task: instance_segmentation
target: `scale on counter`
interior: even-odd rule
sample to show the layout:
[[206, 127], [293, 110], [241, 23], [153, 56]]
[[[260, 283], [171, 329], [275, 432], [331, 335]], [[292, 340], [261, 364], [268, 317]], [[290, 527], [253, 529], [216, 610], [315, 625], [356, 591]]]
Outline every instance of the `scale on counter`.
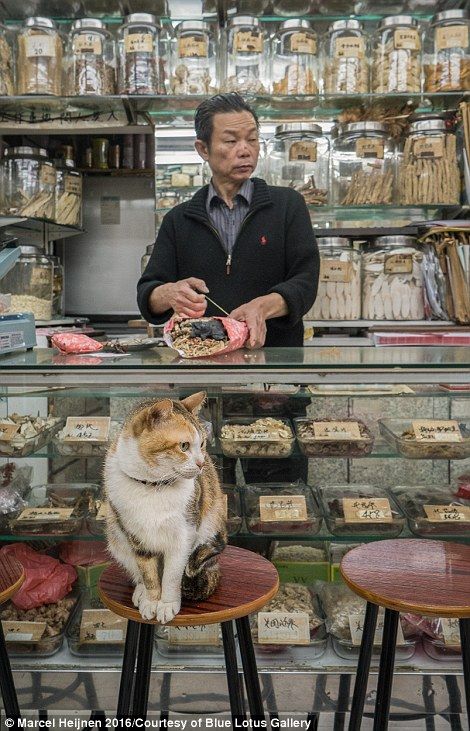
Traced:
[[[0, 355], [10, 353], [15, 351], [32, 349], [36, 344], [35, 324], [34, 315], [28, 312], [0, 315]], [[20, 248], [10, 241], [6, 243], [0, 243], [0, 281], [8, 273], [15, 264], [20, 255]]]

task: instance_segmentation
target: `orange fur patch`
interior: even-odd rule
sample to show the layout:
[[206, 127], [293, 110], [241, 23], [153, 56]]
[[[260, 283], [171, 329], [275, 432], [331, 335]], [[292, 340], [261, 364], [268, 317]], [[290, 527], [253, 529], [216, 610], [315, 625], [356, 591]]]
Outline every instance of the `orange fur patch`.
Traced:
[[193, 444], [196, 438], [196, 428], [181, 415], [172, 411], [167, 415], [166, 409], [163, 417], [154, 418], [156, 411], [154, 405], [136, 413], [125, 427], [126, 434], [138, 440], [140, 454], [149, 464], [154, 464], [155, 456], [159, 453], [168, 453], [181, 464], [187, 461], [187, 454], [180, 449], [179, 445], [184, 441]]

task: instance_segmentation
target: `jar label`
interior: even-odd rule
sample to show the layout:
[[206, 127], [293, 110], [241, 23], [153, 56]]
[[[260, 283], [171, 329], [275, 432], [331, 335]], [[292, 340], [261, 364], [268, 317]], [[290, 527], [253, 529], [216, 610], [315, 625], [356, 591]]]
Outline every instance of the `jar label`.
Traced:
[[84, 609], [82, 613], [79, 638], [81, 644], [95, 644], [105, 642], [124, 642], [127, 625], [127, 620], [117, 615], [108, 609]]
[[310, 641], [309, 615], [308, 612], [259, 612], [257, 617], [258, 621], [258, 644], [309, 645]]
[[303, 142], [305, 141], [299, 141], [294, 143], [290, 146], [289, 153], [289, 161], [304, 161], [317, 162], [317, 143], [313, 141]]
[[301, 495], [267, 495], [259, 497], [259, 504], [260, 518], [261, 522], [294, 522], [307, 520], [307, 509], [305, 496]]
[[356, 36], [344, 36], [335, 39], [335, 58], [355, 58], [362, 59], [365, 55], [364, 39]]
[[102, 55], [102, 41], [100, 37], [95, 34], [87, 34], [81, 33], [74, 38], [73, 43], [73, 52], [76, 54], [83, 53], [87, 53], [95, 55]]
[[168, 643], [171, 645], [186, 645], [193, 646], [202, 645], [217, 646], [220, 644], [219, 635], [219, 627], [216, 623], [209, 625], [172, 626], [168, 627]]
[[385, 256], [384, 263], [384, 274], [411, 274], [413, 270], [413, 257], [409, 254], [391, 254]]
[[430, 443], [441, 442], [462, 442], [463, 439], [458, 422], [455, 420], [426, 420], [413, 420], [412, 427], [417, 441]]
[[58, 521], [70, 519], [74, 508], [36, 507], [38, 508], [27, 508], [22, 511], [17, 518], [15, 522], [46, 521], [48, 522], [53, 521]]
[[290, 37], [290, 51], [293, 53], [303, 53], [313, 55], [315, 55], [317, 51], [317, 43], [316, 38], [314, 35], [302, 32], [292, 33]]
[[149, 33], [135, 33], [129, 34], [125, 37], [125, 54], [129, 53], [146, 52], [151, 53], [153, 50], [153, 36]]
[[345, 524], [364, 523], [392, 523], [393, 519], [389, 498], [343, 498], [342, 501]]
[[246, 52], [263, 53], [263, 38], [261, 34], [254, 31], [237, 31], [234, 35], [234, 40], [233, 45], [235, 53], [242, 52]]
[[[364, 627], [365, 615], [365, 609], [364, 612], [352, 613], [348, 615], [348, 618], [352, 642], [353, 646], [360, 646]], [[382, 643], [384, 624], [384, 611], [380, 609], [377, 621], [373, 644], [379, 647]], [[397, 633], [396, 645], [406, 645], [401, 624], [399, 621]]]
[[366, 137], [357, 139], [355, 146], [356, 154], [359, 158], [373, 158], [384, 159], [384, 141], [380, 139], [364, 138]]
[[13, 424], [5, 423], [0, 425], [0, 442], [9, 442], [13, 438], [20, 428], [20, 424]]
[[467, 26], [462, 24], [463, 25], [457, 25], [440, 27], [436, 29], [435, 43], [438, 51], [453, 48], [467, 48], [469, 44], [469, 30]]
[[313, 423], [313, 429], [314, 433], [313, 438], [315, 440], [328, 441], [339, 441], [350, 440], [355, 441], [364, 439], [363, 438], [360, 431], [360, 426], [358, 422], [354, 421], [319, 421]]
[[81, 176], [71, 175], [65, 175], [64, 186], [66, 193], [70, 193], [76, 195], [80, 197], [82, 196], [82, 180]]
[[208, 55], [208, 43], [207, 39], [201, 36], [186, 36], [178, 40], [178, 56], [181, 58], [206, 58]]
[[65, 435], [62, 441], [67, 442], [81, 442], [85, 441], [100, 442], [108, 442], [111, 417], [68, 417], [66, 422], [65, 431]]
[[47, 186], [55, 186], [56, 182], [56, 172], [55, 168], [51, 165], [42, 165], [40, 171], [40, 183]]
[[450, 505], [423, 505], [423, 509], [429, 522], [435, 523], [450, 522], [470, 522], [470, 507], [466, 506], [449, 504]]
[[36, 266], [32, 268], [31, 277], [31, 285], [34, 286], [39, 285], [39, 286], [43, 285], [52, 286], [53, 271], [52, 268], [46, 267]]
[[461, 647], [460, 624], [458, 618], [443, 618], [440, 620], [444, 644], [446, 645], [456, 647]]
[[352, 263], [335, 260], [322, 259], [320, 267], [320, 281], [323, 282], [350, 283], [352, 280]]
[[54, 58], [56, 55], [56, 39], [54, 36], [46, 34], [36, 34], [25, 37], [25, 49], [27, 57], [47, 57]]
[[416, 50], [420, 50], [421, 44], [418, 30], [413, 28], [407, 29], [397, 29], [394, 33], [394, 48], [397, 49]]
[[37, 642], [42, 638], [46, 629], [46, 622], [22, 621], [16, 621], [2, 620], [2, 628], [7, 642]]
[[444, 153], [445, 138], [442, 134], [441, 136], [425, 137], [415, 138], [413, 142], [413, 155], [417, 158], [431, 158], [431, 159], [443, 157]]

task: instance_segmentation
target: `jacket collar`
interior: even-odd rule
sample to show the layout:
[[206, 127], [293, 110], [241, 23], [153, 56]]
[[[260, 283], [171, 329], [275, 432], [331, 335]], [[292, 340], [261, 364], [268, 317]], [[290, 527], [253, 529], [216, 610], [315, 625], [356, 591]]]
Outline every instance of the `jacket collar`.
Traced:
[[[201, 189], [197, 191], [193, 197], [185, 206], [184, 214], [190, 217], [208, 220], [206, 208], [206, 202], [209, 189], [209, 185], [205, 185]], [[268, 186], [264, 180], [260, 178], [252, 178], [253, 184], [253, 193], [249, 212], [272, 204], [272, 200]]]

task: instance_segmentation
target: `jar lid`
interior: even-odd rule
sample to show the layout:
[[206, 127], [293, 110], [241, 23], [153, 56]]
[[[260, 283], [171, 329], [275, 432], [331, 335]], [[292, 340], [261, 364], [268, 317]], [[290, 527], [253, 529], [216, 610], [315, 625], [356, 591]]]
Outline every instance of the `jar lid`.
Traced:
[[52, 29], [56, 29], [56, 23], [52, 19], [44, 17], [39, 17], [33, 16], [35, 17], [29, 17], [24, 20], [23, 27], [42, 27]]
[[192, 30], [203, 31], [210, 32], [210, 26], [208, 22], [196, 20], [192, 21], [193, 20], [186, 20], [188, 21], [183, 21], [179, 23], [176, 27], [176, 31], [181, 31]]
[[260, 24], [260, 20], [258, 17], [249, 15], [237, 15], [230, 18], [229, 23], [230, 26], [253, 26], [259, 28]]
[[394, 235], [392, 236], [381, 236], [376, 238], [374, 242], [375, 245], [384, 246], [394, 246], [399, 247], [416, 245], [416, 241], [415, 237], [411, 236], [403, 235]]
[[414, 122], [410, 125], [409, 133], [424, 131], [438, 130], [439, 131], [446, 131], [446, 122], [442, 119], [431, 119], [429, 120], [422, 120]]
[[328, 247], [333, 248], [338, 247], [345, 247], [352, 248], [352, 242], [348, 238], [342, 237], [321, 237], [316, 239], [317, 243], [319, 247]]
[[290, 123], [286, 123], [276, 126], [275, 131], [275, 135], [278, 136], [286, 135], [296, 133], [309, 133], [322, 134], [322, 129], [320, 125], [314, 123], [296, 122], [292, 122]]
[[313, 31], [313, 26], [309, 21], [301, 19], [297, 19], [289, 19], [282, 22], [280, 27], [280, 31], [291, 29], [304, 29], [308, 30]]
[[19, 247], [22, 255], [30, 255], [43, 256], [43, 254], [39, 249], [39, 248], [33, 245], [20, 245]]
[[444, 11], [438, 13], [432, 18], [431, 25], [434, 25], [442, 21], [447, 20], [464, 20], [469, 19], [470, 16], [466, 10], [458, 9], [453, 9]]
[[345, 19], [341, 20], [334, 21], [330, 26], [329, 31], [331, 32], [341, 30], [349, 30], [347, 29], [356, 30], [362, 30], [363, 26], [358, 20], [352, 19]]
[[4, 157], [10, 157], [18, 155], [30, 156], [32, 157], [37, 156], [47, 158], [47, 153], [46, 149], [42, 148], [38, 148], [27, 146], [18, 146], [14, 147], [6, 148], [4, 152]]
[[156, 16], [150, 13], [131, 13], [125, 17], [125, 20], [123, 26], [132, 25], [153, 25], [157, 27], [160, 27], [159, 23]]
[[380, 122], [370, 121], [362, 121], [360, 122], [349, 123], [345, 125], [343, 134], [353, 132], [381, 132], [386, 133], [386, 129], [384, 124]]
[[401, 25], [405, 26], [418, 27], [418, 21], [410, 15], [393, 15], [383, 19], [379, 26], [379, 30], [389, 27]]
[[97, 30], [106, 31], [106, 27], [104, 22], [102, 20], [94, 18], [84, 18], [76, 20], [72, 23], [71, 30], [73, 32], [84, 30]]

